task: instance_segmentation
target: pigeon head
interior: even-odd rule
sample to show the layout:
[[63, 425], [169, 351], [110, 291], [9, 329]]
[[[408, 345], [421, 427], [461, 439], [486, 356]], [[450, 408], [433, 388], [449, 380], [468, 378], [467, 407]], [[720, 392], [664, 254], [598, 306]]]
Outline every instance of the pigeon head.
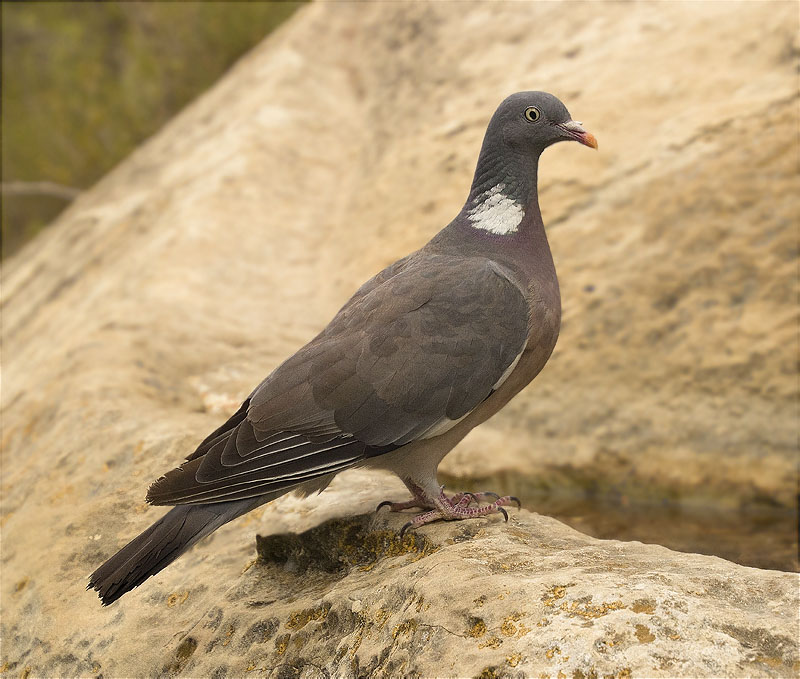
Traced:
[[474, 228], [497, 235], [515, 234], [520, 230], [525, 216], [530, 215], [530, 221], [541, 222], [537, 192], [538, 161], [541, 153], [549, 146], [560, 141], [572, 140], [596, 149], [597, 143], [594, 136], [585, 130], [579, 122], [573, 120], [563, 103], [547, 92], [527, 91], [510, 95], [499, 106], [489, 123], [479, 157], [470, 192], [461, 214], [460, 222]]
[[573, 120], [563, 103], [556, 97], [546, 92], [528, 91], [510, 95], [500, 104], [491, 121], [486, 135], [493, 135], [497, 141], [517, 152], [540, 154], [545, 148], [559, 141], [573, 140], [595, 149], [597, 145], [595, 137], [584, 129], [581, 123]]

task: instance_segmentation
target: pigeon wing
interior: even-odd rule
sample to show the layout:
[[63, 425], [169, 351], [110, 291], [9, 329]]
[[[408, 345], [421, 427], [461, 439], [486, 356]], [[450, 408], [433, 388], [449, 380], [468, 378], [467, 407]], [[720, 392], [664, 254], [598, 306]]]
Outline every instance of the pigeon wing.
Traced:
[[489, 259], [428, 255], [402, 260], [366, 283], [316, 338], [283, 363], [259, 386], [230, 420], [208, 437], [182, 467], [161, 478], [151, 488], [147, 499], [158, 504], [206, 503], [280, 494], [314, 479], [346, 469], [369, 457], [393, 450], [412, 441], [444, 432], [486, 399], [526, 345], [529, 310], [523, 294], [508, 270]]

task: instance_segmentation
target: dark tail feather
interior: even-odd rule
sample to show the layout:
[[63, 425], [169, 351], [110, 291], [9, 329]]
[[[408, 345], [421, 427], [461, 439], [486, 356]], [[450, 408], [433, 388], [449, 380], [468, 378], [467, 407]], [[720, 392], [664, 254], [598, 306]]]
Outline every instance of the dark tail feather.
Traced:
[[260, 504], [258, 500], [195, 505], [183, 505], [175, 507], [129, 543], [102, 565], [91, 575], [88, 587], [97, 590], [104, 606], [110, 604], [167, 566], [201, 538]]

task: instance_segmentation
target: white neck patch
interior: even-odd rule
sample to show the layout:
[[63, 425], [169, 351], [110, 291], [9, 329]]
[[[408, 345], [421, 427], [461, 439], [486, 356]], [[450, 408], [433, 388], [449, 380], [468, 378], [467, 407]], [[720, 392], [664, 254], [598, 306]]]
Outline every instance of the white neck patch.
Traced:
[[473, 227], [481, 229], [499, 235], [508, 235], [516, 232], [524, 216], [523, 206], [503, 193], [506, 184], [500, 183], [482, 193], [474, 199], [473, 203], [478, 203], [468, 211], [467, 216]]

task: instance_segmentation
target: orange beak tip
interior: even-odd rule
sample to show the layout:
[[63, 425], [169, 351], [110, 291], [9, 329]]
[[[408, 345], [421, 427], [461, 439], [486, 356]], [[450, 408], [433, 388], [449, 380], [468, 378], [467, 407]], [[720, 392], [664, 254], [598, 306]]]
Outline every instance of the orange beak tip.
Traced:
[[559, 125], [568, 138], [570, 138], [582, 144], [594, 149], [598, 149], [598, 144], [594, 135], [584, 129], [579, 121], [570, 120]]

